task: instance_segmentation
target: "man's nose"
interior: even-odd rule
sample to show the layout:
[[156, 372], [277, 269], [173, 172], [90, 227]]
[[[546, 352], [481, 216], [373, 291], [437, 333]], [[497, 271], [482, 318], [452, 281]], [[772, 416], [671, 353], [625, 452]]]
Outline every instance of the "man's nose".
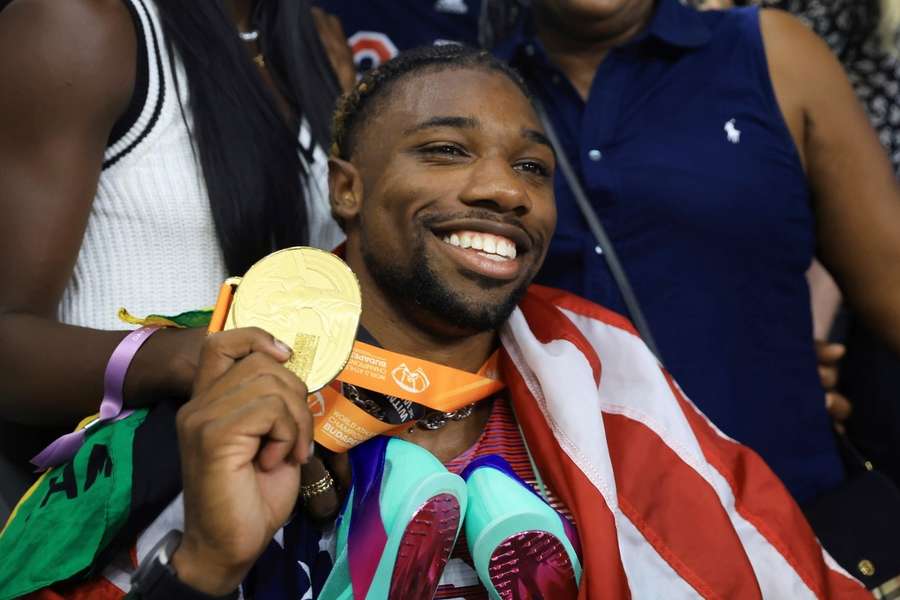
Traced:
[[512, 212], [520, 216], [527, 213], [531, 210], [531, 200], [520, 174], [504, 159], [486, 157], [480, 159], [473, 165], [465, 186], [460, 194], [460, 200], [469, 205], [487, 208], [501, 212]]

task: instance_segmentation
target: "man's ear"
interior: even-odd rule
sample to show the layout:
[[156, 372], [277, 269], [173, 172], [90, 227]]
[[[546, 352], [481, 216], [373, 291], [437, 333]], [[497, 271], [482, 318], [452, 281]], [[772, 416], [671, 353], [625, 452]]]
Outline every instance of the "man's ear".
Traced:
[[362, 180], [356, 168], [349, 162], [331, 155], [328, 162], [329, 168], [329, 181], [330, 201], [332, 214], [339, 223], [345, 224], [357, 217], [362, 207], [363, 191]]

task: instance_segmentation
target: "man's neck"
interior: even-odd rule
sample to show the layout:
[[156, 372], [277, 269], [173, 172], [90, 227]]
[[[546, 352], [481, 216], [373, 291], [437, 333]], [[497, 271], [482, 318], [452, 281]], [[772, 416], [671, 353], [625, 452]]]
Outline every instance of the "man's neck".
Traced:
[[348, 260], [352, 269], [357, 273], [362, 290], [362, 325], [385, 349], [471, 372], [476, 372], [490, 356], [497, 344], [497, 333], [493, 331], [482, 332], [469, 335], [455, 335], [449, 331], [444, 332], [422, 326], [413, 315], [405, 314], [405, 310], [381, 291], [363, 265], [353, 264], [353, 260]]
[[476, 372], [485, 362], [495, 348], [497, 336], [495, 331], [479, 333], [467, 336], [436, 335], [424, 330], [398, 311], [364, 293], [363, 300], [362, 325], [386, 349], [470, 372]]
[[562, 23], [545, 9], [541, 9], [539, 3], [535, 9], [535, 24], [537, 35], [553, 62], [562, 70], [581, 96], [583, 100], [587, 100], [593, 80], [598, 68], [612, 48], [625, 43], [640, 33], [646, 26], [652, 16], [655, 5], [655, 0], [639, 0], [627, 5], [614, 15], [586, 24], [584, 28], [576, 32]]

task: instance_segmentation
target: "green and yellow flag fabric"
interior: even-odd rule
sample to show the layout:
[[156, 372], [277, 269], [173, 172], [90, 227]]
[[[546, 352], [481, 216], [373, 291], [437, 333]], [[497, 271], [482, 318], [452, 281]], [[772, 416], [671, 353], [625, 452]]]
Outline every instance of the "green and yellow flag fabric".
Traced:
[[[83, 445], [71, 461], [47, 471], [22, 498], [12, 513], [0, 535], [0, 600], [14, 598], [87, 571], [99, 553], [110, 541], [128, 517], [132, 484], [132, 447], [135, 431], [145, 419], [148, 411], [141, 408], [123, 420], [89, 428]], [[91, 422], [94, 416], [80, 423], [79, 428]]]

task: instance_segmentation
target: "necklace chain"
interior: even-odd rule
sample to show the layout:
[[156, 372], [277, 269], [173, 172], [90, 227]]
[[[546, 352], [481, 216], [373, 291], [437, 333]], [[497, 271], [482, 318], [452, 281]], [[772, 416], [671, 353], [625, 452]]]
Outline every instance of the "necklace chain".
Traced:
[[[474, 403], [450, 412], [445, 412], [433, 410], [414, 422], [421, 429], [432, 431], [440, 429], [450, 422], [464, 420], [472, 414], [475, 405]], [[361, 394], [359, 389], [355, 386], [344, 383], [343, 387], [349, 400], [372, 416], [382, 421], [385, 421], [385, 412], [380, 403], [368, 396], [368, 389], [365, 394]], [[389, 402], [394, 397], [382, 396]]]
[[[260, 36], [259, 29], [248, 31], [238, 31], [238, 36], [243, 42], [250, 43], [257, 42]], [[259, 68], [265, 68], [266, 66], [265, 57], [261, 51], [253, 57], [253, 60]]]

